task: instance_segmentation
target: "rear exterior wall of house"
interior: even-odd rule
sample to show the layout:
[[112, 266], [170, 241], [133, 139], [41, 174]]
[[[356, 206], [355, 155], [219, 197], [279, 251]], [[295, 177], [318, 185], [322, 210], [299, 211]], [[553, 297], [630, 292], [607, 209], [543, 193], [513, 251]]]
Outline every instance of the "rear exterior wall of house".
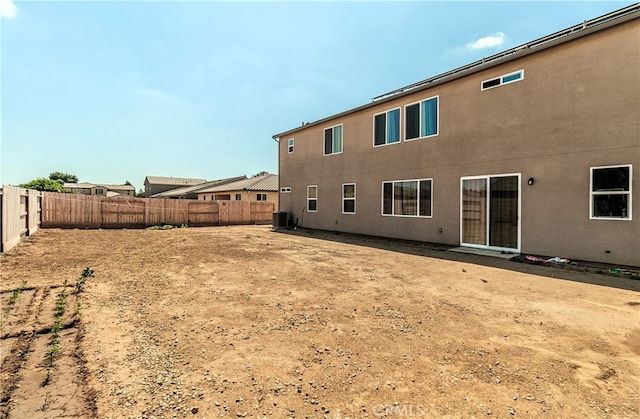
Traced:
[[[466, 244], [525, 253], [636, 266], [640, 266], [640, 109], [640, 20], [635, 19], [435, 86], [336, 117], [321, 124], [312, 124], [279, 138], [280, 211], [287, 211], [302, 227], [455, 245]], [[595, 167], [621, 166], [629, 176], [625, 212], [613, 217], [594, 217], [591, 177]], [[437, 124], [426, 132], [434, 134], [407, 141], [407, 106], [432, 98], [437, 98]], [[510, 218], [512, 241], [501, 242], [490, 236], [503, 234], [485, 217], [475, 224], [468, 212], [476, 205], [498, 214], [500, 204], [512, 207]], [[374, 146], [375, 116], [386, 120], [387, 144]], [[398, 141], [388, 131], [396, 119], [400, 126]], [[488, 193], [486, 187], [504, 181], [511, 185]], [[398, 198], [415, 193], [415, 186], [427, 200]], [[482, 89], [483, 82], [495, 80], [498, 86]], [[485, 193], [485, 199], [475, 202], [474, 193]], [[342, 135], [342, 144], [332, 144], [332, 139]], [[472, 231], [474, 225], [479, 228], [479, 240]], [[404, 204], [412, 203], [421, 207], [419, 211]]]

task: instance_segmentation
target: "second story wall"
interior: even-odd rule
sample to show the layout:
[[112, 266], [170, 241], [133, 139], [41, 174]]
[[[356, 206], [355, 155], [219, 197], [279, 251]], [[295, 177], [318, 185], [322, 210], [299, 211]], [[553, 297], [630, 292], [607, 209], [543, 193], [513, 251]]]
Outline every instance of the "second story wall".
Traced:
[[[330, 177], [338, 172], [342, 178], [351, 174], [362, 174], [373, 168], [395, 178], [414, 177], [416, 169], [520, 158], [550, 154], [576, 153], [585, 150], [607, 149], [614, 137], [616, 147], [637, 146], [639, 89], [637, 84], [640, 30], [637, 22], [597, 32], [597, 36], [588, 36], [446, 83], [295, 132], [291, 136], [280, 138], [280, 160], [281, 184], [292, 183], [285, 177], [294, 173], [296, 178]], [[406, 105], [433, 97], [438, 97], [438, 135], [406, 142]], [[400, 108], [400, 142], [374, 147], [374, 114]], [[342, 134], [342, 152], [324, 155], [325, 130], [340, 125]], [[481, 82], [514, 73], [522, 70], [522, 80], [481, 91]], [[294, 152], [288, 154], [288, 142], [294, 139]], [[636, 85], [628, 85], [635, 79]]]

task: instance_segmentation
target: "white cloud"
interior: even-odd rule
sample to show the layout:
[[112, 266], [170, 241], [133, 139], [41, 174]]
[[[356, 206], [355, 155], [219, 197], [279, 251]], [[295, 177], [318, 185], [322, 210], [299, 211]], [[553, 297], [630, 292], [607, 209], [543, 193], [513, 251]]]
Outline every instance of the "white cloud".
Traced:
[[481, 38], [471, 43], [467, 44], [467, 48], [471, 50], [477, 50], [491, 48], [497, 48], [501, 46], [504, 42], [506, 38], [505, 34], [501, 32], [494, 33], [495, 34]]
[[16, 15], [18, 10], [16, 5], [13, 2], [13, 0], [0, 0], [0, 17], [6, 17], [10, 18], [15, 16]]

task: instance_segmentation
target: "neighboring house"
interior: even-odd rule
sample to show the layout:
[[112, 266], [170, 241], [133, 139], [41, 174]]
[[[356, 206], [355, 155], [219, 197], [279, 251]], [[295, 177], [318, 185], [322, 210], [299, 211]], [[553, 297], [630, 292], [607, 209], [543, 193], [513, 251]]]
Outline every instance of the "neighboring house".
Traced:
[[288, 212], [297, 224], [305, 227], [519, 253], [534, 254], [625, 265], [640, 266], [640, 180], [640, 5], [636, 4], [376, 98], [370, 103], [273, 136], [279, 143], [280, 210]]
[[266, 201], [275, 203], [277, 206], [278, 200], [278, 175], [270, 174], [263, 175], [251, 178], [247, 178], [222, 185], [205, 188], [198, 191], [197, 194], [199, 200], [232, 200], [255, 201]]
[[209, 181], [192, 186], [181, 187], [152, 195], [151, 198], [161, 198], [184, 199], [198, 199], [198, 191], [207, 188], [224, 185], [233, 182], [246, 179], [246, 176], [242, 176], [234, 177], [210, 181]]
[[144, 181], [145, 189], [145, 197], [150, 197], [159, 193], [187, 186], [195, 186], [206, 182], [206, 179], [180, 178], [153, 176], [147, 176]]
[[114, 196], [123, 195], [134, 196], [135, 192], [135, 187], [131, 185], [120, 185], [100, 184], [96, 184], [85, 182], [78, 183], [64, 183], [63, 188], [65, 191], [78, 194], [105, 196]]

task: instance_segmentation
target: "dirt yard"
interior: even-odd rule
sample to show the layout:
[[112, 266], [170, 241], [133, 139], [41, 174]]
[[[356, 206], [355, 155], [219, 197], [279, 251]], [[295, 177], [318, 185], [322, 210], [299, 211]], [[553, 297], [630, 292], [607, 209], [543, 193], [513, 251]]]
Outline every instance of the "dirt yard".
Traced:
[[[396, 417], [638, 417], [640, 413], [640, 282], [624, 278], [458, 254], [422, 245], [308, 232], [274, 233], [268, 225], [163, 230], [41, 230], [1, 258], [2, 322], [1, 338], [2, 418], [96, 417], [101, 418], [222, 417], [325, 418]], [[83, 278], [87, 266], [96, 272]]]

